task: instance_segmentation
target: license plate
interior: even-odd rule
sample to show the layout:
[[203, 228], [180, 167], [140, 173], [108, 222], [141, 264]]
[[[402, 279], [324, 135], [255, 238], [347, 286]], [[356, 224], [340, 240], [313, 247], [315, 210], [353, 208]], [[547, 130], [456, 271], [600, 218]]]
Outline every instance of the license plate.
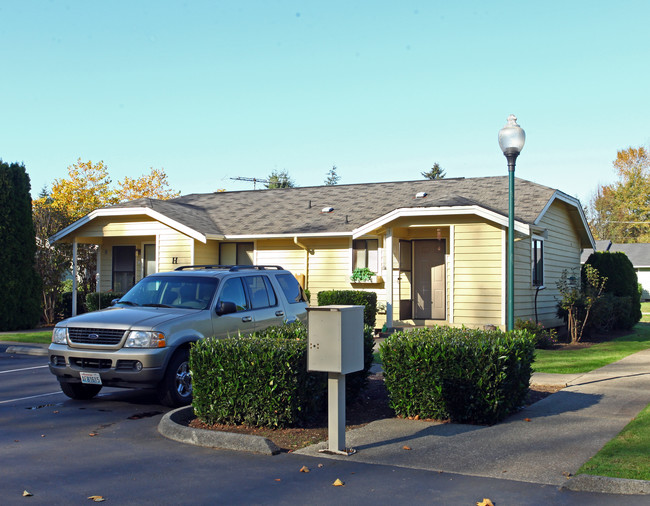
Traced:
[[80, 372], [80, 376], [82, 384], [87, 384], [102, 385], [101, 376], [97, 373]]

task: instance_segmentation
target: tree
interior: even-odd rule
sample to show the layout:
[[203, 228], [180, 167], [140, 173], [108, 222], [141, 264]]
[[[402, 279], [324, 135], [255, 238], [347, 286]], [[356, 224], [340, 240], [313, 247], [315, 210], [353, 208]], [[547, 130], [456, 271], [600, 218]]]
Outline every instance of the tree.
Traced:
[[598, 270], [589, 264], [585, 264], [582, 271], [584, 281], [580, 283], [580, 276], [569, 276], [567, 270], [563, 271], [560, 279], [556, 284], [562, 299], [558, 302], [558, 315], [566, 316], [568, 331], [572, 343], [580, 342], [584, 330], [588, 323], [592, 307], [602, 295], [607, 279], [599, 274]]
[[40, 311], [40, 281], [34, 267], [36, 244], [31, 211], [30, 181], [24, 166], [16, 163], [8, 164], [0, 160], [0, 242], [1, 246], [0, 251], [0, 330], [14, 330], [32, 328], [38, 323]]
[[[63, 214], [58, 219], [71, 223], [96, 209], [143, 197], [166, 199], [176, 197], [180, 193], [169, 190], [166, 173], [162, 170], [151, 169], [150, 173], [136, 178], [125, 177], [122, 181], [118, 182], [117, 187], [113, 186], [107, 167], [102, 161], [95, 163], [91, 161], [84, 162], [79, 158], [76, 163], [68, 167], [68, 178], [55, 179], [46, 204], [53, 208], [39, 207], [39, 212], [47, 213], [54, 212]], [[84, 301], [86, 295], [96, 289], [96, 280], [97, 244], [77, 244], [78, 288]], [[72, 249], [59, 248], [68, 254], [69, 266], [72, 262]], [[55, 257], [43, 256], [44, 262]], [[55, 272], [56, 266], [52, 265], [51, 269]], [[45, 206], [45, 201], [38, 204]], [[38, 219], [47, 219], [45, 216]], [[51, 286], [47, 289], [52, 290]]]
[[337, 168], [334, 164], [327, 174], [325, 181], [324, 180], [325, 185], [329, 186], [338, 184], [339, 179], [340, 181], [340, 176], [336, 173]]
[[591, 199], [588, 211], [590, 224], [597, 239], [608, 239], [617, 243], [650, 242], [650, 156], [644, 147], [631, 148], [619, 151], [613, 165], [620, 180], [612, 184], [598, 187], [595, 194]]
[[267, 178], [268, 182], [266, 185], [266, 189], [292, 188], [296, 186], [294, 181], [291, 179], [286, 170], [279, 172], [274, 170]]
[[445, 177], [445, 172], [436, 161], [433, 166], [429, 171], [423, 172], [421, 174], [424, 178], [432, 180], [441, 179]]
[[117, 196], [120, 202], [133, 200], [144, 197], [165, 200], [178, 197], [181, 192], [175, 192], [170, 189], [166, 173], [162, 170], [155, 169], [151, 168], [149, 173], [134, 179], [127, 177], [118, 183]]
[[65, 274], [69, 270], [71, 261], [71, 248], [69, 244], [50, 244], [49, 239], [53, 234], [59, 231], [69, 224], [71, 220], [63, 211], [55, 207], [45, 188], [41, 191], [38, 199], [33, 202], [32, 212], [37, 244], [35, 267], [42, 280], [42, 295], [41, 299], [43, 320], [47, 325], [55, 322], [57, 316], [56, 307], [63, 290], [62, 280]]
[[112, 181], [109, 176], [107, 168], [102, 161], [94, 164], [92, 161], [84, 162], [79, 158], [76, 163], [68, 167], [68, 179], [55, 179], [50, 196], [53, 205], [64, 212], [73, 219], [79, 219], [96, 209], [118, 203], [119, 199], [116, 192], [111, 185]]

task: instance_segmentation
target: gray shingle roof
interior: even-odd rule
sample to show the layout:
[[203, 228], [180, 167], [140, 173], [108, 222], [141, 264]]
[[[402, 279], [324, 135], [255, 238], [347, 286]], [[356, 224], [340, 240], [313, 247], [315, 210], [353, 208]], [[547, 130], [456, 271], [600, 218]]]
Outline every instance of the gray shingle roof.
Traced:
[[[116, 207], [149, 207], [172, 219], [204, 234], [235, 235], [267, 235], [284, 234], [347, 233], [387, 214], [396, 209], [469, 206], [476, 205], [504, 216], [508, 215], [508, 176], [467, 178], [325, 186], [200, 194], [192, 194], [166, 201], [140, 199]], [[557, 190], [522, 179], [515, 179], [515, 219], [530, 225], [536, 220]], [[420, 199], [414, 198], [418, 192], [427, 192], [427, 197]], [[324, 207], [334, 207], [334, 212], [321, 213]]]
[[[598, 240], [596, 243], [596, 250], [600, 251], [621, 252], [625, 253], [635, 268], [646, 267], [650, 267], [650, 244], [646, 243], [640, 243], [614, 244], [607, 240]], [[585, 263], [593, 251], [592, 249], [585, 249], [581, 256], [581, 263]]]

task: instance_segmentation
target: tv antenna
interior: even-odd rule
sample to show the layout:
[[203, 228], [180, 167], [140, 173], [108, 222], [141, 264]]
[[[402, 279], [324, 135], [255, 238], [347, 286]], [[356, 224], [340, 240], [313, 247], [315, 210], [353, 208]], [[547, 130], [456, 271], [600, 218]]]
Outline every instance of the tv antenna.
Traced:
[[244, 181], [253, 182], [254, 186], [254, 190], [256, 189], [256, 185], [258, 182], [261, 183], [269, 183], [268, 179], [255, 178], [243, 177], [237, 177], [235, 178], [229, 178], [232, 180]]

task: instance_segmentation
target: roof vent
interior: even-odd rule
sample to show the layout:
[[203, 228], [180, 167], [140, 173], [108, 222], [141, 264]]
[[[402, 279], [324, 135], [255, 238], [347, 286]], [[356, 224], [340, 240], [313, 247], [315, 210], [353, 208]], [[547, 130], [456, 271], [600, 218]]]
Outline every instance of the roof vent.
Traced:
[[422, 192], [418, 192], [415, 197], [417, 199], [422, 199], [426, 197], [427, 197], [428, 193], [423, 191]]
[[324, 207], [323, 209], [322, 207], [321, 213], [330, 213], [334, 211], [334, 208], [332, 207]]

